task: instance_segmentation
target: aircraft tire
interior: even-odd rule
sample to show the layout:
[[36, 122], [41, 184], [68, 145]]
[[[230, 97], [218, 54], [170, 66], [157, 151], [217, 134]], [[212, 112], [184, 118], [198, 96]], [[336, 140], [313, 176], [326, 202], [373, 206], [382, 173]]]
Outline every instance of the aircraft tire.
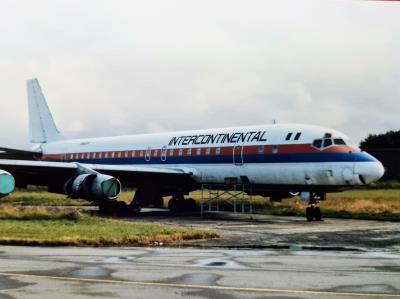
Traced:
[[118, 201], [114, 200], [110, 201], [106, 201], [99, 203], [99, 213], [105, 215], [111, 215], [115, 213], [118, 209], [118, 205], [119, 205]]
[[308, 222], [313, 221], [314, 219], [314, 207], [310, 206], [306, 208], [306, 218]]
[[154, 202], [154, 207], [158, 208], [162, 208], [164, 205], [164, 201], [162, 196], [160, 195], [158, 196], [156, 196]]
[[196, 211], [197, 209], [196, 201], [192, 198], [188, 198], [190, 199], [185, 200], [185, 210], [190, 211]]
[[322, 221], [322, 216], [321, 211], [319, 207], [315, 207], [314, 210], [314, 220], [317, 221]]
[[133, 203], [129, 205], [129, 209], [130, 213], [136, 214], [140, 213], [141, 209], [141, 206], [140, 205], [136, 203]]
[[175, 212], [177, 203], [175, 202], [177, 201], [176, 198], [172, 197], [174, 198], [171, 198], [168, 202], [168, 207], [171, 212]]
[[178, 213], [187, 210], [186, 200], [182, 197], [172, 197], [168, 203], [168, 208], [169, 208], [171, 212]]

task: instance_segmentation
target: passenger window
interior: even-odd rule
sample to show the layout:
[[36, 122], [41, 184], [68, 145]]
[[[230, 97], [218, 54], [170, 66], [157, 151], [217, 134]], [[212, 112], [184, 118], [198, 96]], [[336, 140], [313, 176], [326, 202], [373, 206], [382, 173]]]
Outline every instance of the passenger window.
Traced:
[[334, 144], [337, 145], [346, 145], [345, 141], [343, 139], [339, 138], [335, 138], [334, 140]]
[[156, 149], [155, 148], [153, 156], [156, 157], [158, 156], [158, 150]]
[[169, 156], [173, 156], [174, 154], [174, 149], [170, 149], [169, 152]]
[[206, 155], [210, 155], [211, 149], [210, 148], [206, 148], [206, 152], [205, 153]]
[[264, 152], [264, 145], [259, 145], [258, 150], [258, 154], [263, 154]]
[[179, 149], [178, 155], [181, 156], [182, 156], [183, 152], [183, 149]]
[[298, 132], [295, 136], [294, 140], [299, 140], [300, 136], [301, 136], [301, 132]]
[[318, 140], [314, 140], [313, 145], [315, 147], [319, 149], [321, 148], [322, 144], [322, 140], [320, 139], [316, 139]]
[[217, 147], [215, 151], [216, 155], [220, 155], [221, 153], [221, 149], [219, 146], [218, 149]]
[[150, 161], [151, 157], [151, 151], [150, 147], [146, 150], [145, 155], [145, 161]]
[[165, 145], [162, 149], [162, 153], [161, 151], [162, 157], [166, 157], [167, 149]]
[[323, 145], [325, 147], [331, 146], [332, 144], [332, 139], [325, 139]]
[[196, 151], [196, 155], [201, 155], [201, 148], [197, 148]]
[[288, 140], [286, 141], [290, 140], [291, 137], [293, 133], [288, 133], [285, 140]]
[[192, 149], [190, 148], [188, 149], [187, 150], [187, 156], [191, 156], [192, 154]]
[[272, 152], [273, 154], [277, 154], [279, 150], [278, 147], [278, 145], [272, 145]]

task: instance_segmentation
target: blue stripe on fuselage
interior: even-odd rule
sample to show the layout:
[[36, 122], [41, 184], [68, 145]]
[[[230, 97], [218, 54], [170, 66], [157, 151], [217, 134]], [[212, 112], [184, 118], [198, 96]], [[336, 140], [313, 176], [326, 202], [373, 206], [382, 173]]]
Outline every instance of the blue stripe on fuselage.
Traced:
[[[273, 154], [265, 155], [261, 154], [247, 155], [243, 155], [243, 163], [299, 163], [344, 162], [369, 162], [378, 161], [373, 157], [366, 153], [318, 153], [294, 154]], [[208, 156], [184, 156], [166, 157], [166, 161], [162, 161], [160, 156], [158, 157], [151, 157], [151, 161], [145, 161], [145, 157], [131, 158], [119, 158], [97, 159], [81, 159], [73, 160], [81, 163], [100, 164], [128, 165], [137, 164], [143, 165], [144, 164], [233, 164], [233, 156], [212, 155]], [[238, 162], [240, 158], [236, 158], [236, 162]]]

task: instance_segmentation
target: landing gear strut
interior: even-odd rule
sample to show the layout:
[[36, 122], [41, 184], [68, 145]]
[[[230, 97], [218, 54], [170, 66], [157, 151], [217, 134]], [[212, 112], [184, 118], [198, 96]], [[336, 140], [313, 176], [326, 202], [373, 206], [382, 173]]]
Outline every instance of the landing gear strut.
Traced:
[[306, 217], [307, 221], [323, 221], [322, 218], [322, 214], [320, 208], [318, 204], [320, 200], [325, 200], [325, 193], [310, 193], [309, 205], [306, 209]]

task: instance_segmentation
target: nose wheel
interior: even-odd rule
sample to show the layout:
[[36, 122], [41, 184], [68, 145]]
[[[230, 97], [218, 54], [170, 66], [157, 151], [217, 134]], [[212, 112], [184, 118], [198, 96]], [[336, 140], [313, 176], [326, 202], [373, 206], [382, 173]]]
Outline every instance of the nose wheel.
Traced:
[[306, 218], [308, 222], [315, 221], [323, 221], [322, 219], [322, 215], [320, 207], [318, 206], [319, 200], [324, 200], [325, 198], [325, 194], [312, 193], [309, 201], [309, 205], [306, 209]]
[[319, 207], [314, 205], [310, 205], [310, 206], [306, 208], [306, 215], [307, 221], [323, 221], [321, 211]]

